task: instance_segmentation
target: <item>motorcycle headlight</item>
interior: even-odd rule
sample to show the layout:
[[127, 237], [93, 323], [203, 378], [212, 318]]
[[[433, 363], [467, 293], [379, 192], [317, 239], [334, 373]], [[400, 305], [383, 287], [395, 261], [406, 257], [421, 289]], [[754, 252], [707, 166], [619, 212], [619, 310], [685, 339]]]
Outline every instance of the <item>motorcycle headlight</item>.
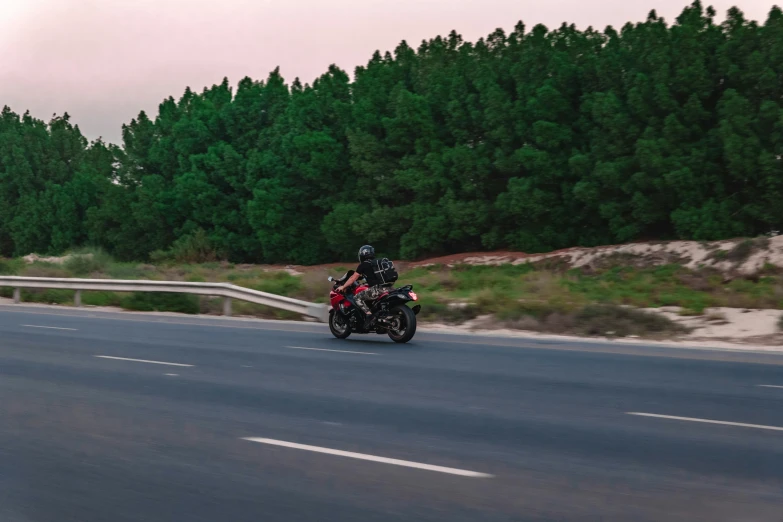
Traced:
[[414, 301], [417, 301], [418, 299], [418, 297], [416, 293], [412, 291], [410, 291], [409, 294], [410, 298]]

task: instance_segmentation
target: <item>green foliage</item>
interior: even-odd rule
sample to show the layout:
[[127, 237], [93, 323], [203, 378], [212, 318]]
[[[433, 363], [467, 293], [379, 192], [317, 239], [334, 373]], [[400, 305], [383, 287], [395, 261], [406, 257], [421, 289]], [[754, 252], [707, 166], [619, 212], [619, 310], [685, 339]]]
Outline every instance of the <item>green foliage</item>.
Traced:
[[36, 262], [30, 265], [26, 265], [20, 270], [19, 275], [23, 276], [32, 277], [62, 278], [71, 277], [71, 274], [60, 265], [43, 262]]
[[247, 286], [256, 290], [279, 295], [288, 296], [293, 296], [300, 290], [302, 283], [300, 278], [289, 274], [285, 272], [271, 272], [263, 275]]
[[[533, 271], [533, 266], [528, 264], [516, 265], [506, 265], [501, 266], [465, 265], [458, 266], [451, 274], [455, 280], [454, 287], [465, 291], [484, 290], [490, 290], [494, 292], [500, 292], [512, 290], [519, 287], [523, 276]], [[450, 286], [447, 282], [445, 286]]]
[[21, 260], [17, 260], [3, 259], [0, 258], [0, 275], [16, 275], [21, 268], [22, 264]]
[[126, 310], [150, 312], [150, 311], [183, 313], [188, 314], [198, 314], [200, 309], [199, 301], [197, 296], [185, 294], [155, 293], [150, 293], [134, 292], [121, 301], [121, 306]]
[[639, 307], [680, 306], [700, 312], [713, 302], [706, 290], [713, 290], [721, 285], [718, 281], [693, 276], [691, 272], [676, 265], [668, 265], [651, 269], [638, 269], [617, 267], [602, 273], [591, 275], [575, 274], [570, 278], [563, 281], [563, 285], [572, 293], [583, 296], [591, 302], [624, 304]]
[[[122, 147], [87, 141], [66, 114], [47, 123], [4, 109], [0, 115], [0, 256], [59, 253], [88, 244], [100, 246], [119, 260], [182, 263], [218, 261], [313, 264], [351, 258], [357, 246], [368, 241], [392, 258], [413, 258], [472, 250], [513, 248], [533, 252], [655, 238], [708, 240], [755, 236], [783, 226], [783, 11], [773, 7], [765, 23], [746, 20], [739, 9], [730, 9], [724, 23], [717, 23], [715, 12], [696, 0], [671, 24], [652, 13], [645, 21], [601, 32], [565, 24], [554, 30], [538, 25], [529, 30], [520, 22], [509, 34], [499, 30], [472, 44], [455, 33], [425, 41], [416, 49], [403, 42], [391, 53], [376, 52], [352, 77], [334, 65], [311, 84], [287, 83], [277, 69], [261, 81], [245, 78], [234, 88], [225, 80], [198, 93], [187, 88], [180, 98], [165, 98], [154, 116], [142, 112], [124, 127]], [[735, 260], [751, 254], [753, 245], [740, 245], [725, 258]], [[501, 282], [474, 275], [494, 288], [504, 289]], [[81, 274], [102, 268], [73, 266]], [[462, 283], [472, 276], [451, 275]]]
[[181, 264], [204, 263], [213, 262], [222, 258], [222, 254], [218, 251], [203, 229], [199, 229], [194, 232], [177, 239], [173, 244], [170, 250], [164, 251], [156, 251], [151, 254], [151, 260], [158, 263], [177, 263]]
[[104, 272], [109, 266], [113, 264], [113, 260], [110, 255], [100, 248], [90, 248], [86, 249], [80, 249], [71, 253], [71, 257], [64, 263], [64, 268], [73, 275], [79, 277], [86, 276], [91, 274]]
[[662, 315], [614, 305], [589, 305], [575, 314], [574, 329], [584, 335], [604, 335], [620, 337], [625, 337], [633, 335], [648, 337], [687, 333], [688, 329]]
[[736, 263], [740, 263], [745, 261], [751, 255], [753, 251], [754, 245], [752, 240], [744, 240], [729, 251], [727, 252], [726, 257], [727, 259]]
[[746, 261], [756, 250], [767, 250], [769, 247], [769, 238], [758, 238], [756, 239], [747, 239], [739, 243], [729, 251], [727, 252], [726, 257], [728, 260], [738, 264]]
[[109, 292], [103, 292], [91, 291], [89, 292], [82, 292], [82, 304], [86, 306], [107, 307], [122, 307], [124, 294]]
[[131, 263], [113, 263], [104, 269], [105, 273], [112, 279], [121, 279], [130, 280], [143, 278], [144, 271], [135, 264]]
[[47, 289], [22, 289], [21, 294], [21, 301], [48, 304], [70, 304], [74, 302], [75, 292], [71, 290]]

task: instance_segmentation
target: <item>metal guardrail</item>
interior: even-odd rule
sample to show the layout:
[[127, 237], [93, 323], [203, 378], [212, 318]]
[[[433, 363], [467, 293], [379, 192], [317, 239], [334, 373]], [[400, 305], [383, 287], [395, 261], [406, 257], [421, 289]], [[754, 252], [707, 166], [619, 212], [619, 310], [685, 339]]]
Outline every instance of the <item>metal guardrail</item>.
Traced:
[[322, 322], [328, 321], [328, 309], [326, 305], [313, 303], [250, 289], [226, 283], [203, 283], [133, 280], [116, 280], [26, 277], [10, 276], [0, 276], [0, 287], [9, 287], [14, 289], [14, 302], [18, 304], [21, 300], [21, 288], [63, 289], [75, 291], [75, 306], [81, 306], [81, 291], [152, 292], [181, 293], [224, 298], [223, 314], [230, 317], [232, 298], [253, 303], [290, 311], [314, 318]]

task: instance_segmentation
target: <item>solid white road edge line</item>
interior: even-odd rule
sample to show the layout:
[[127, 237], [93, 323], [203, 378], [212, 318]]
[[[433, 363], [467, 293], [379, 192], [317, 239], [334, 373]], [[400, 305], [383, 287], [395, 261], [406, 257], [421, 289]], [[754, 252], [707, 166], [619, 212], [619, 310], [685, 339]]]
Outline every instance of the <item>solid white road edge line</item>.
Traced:
[[156, 361], [146, 360], [127, 358], [108, 356], [100, 355], [95, 355], [94, 357], [98, 358], [115, 360], [135, 362], [163, 365], [182, 367], [193, 367], [193, 365], [187, 364], [176, 363]]
[[772, 388], [774, 388], [783, 389], [783, 386], [779, 385], [757, 385], [757, 387]]
[[646, 417], [685, 421], [692, 422], [713, 424], [760, 429], [779, 431], [783, 431], [783, 427], [751, 424], [706, 419], [683, 417], [635, 412], [627, 412], [628, 415], [641, 416]]
[[48, 326], [32, 325], [21, 325], [22, 327], [37, 328], [46, 329], [61, 330], [74, 331], [78, 331], [78, 330], [74, 328], [52, 327]]
[[370, 461], [437, 472], [468, 477], [479, 478], [491, 478], [493, 475], [471, 471], [419, 463], [364, 454], [332, 449], [264, 438], [251, 438], [242, 438], [245, 440], [264, 444], [284, 447], [338, 456]]
[[315, 348], [301, 347], [289, 346], [284, 347], [290, 349], [303, 350], [320, 351], [340, 353], [360, 354], [365, 355], [378, 355], [377, 353], [342, 350], [323, 349]]

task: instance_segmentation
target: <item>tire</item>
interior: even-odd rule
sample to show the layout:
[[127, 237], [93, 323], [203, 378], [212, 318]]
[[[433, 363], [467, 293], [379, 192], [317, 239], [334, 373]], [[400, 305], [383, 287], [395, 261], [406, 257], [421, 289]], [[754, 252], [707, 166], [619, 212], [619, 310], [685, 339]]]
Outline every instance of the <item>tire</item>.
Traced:
[[349, 324], [333, 310], [330, 310], [329, 315], [329, 324], [330, 330], [333, 336], [339, 339], [345, 339], [350, 336], [352, 332]]
[[406, 343], [410, 341], [415, 334], [417, 326], [417, 321], [415, 313], [408, 307], [404, 305], [400, 305], [392, 310], [393, 315], [398, 317], [400, 321], [400, 329], [397, 331], [389, 329], [388, 335], [393, 342], [397, 343]]

